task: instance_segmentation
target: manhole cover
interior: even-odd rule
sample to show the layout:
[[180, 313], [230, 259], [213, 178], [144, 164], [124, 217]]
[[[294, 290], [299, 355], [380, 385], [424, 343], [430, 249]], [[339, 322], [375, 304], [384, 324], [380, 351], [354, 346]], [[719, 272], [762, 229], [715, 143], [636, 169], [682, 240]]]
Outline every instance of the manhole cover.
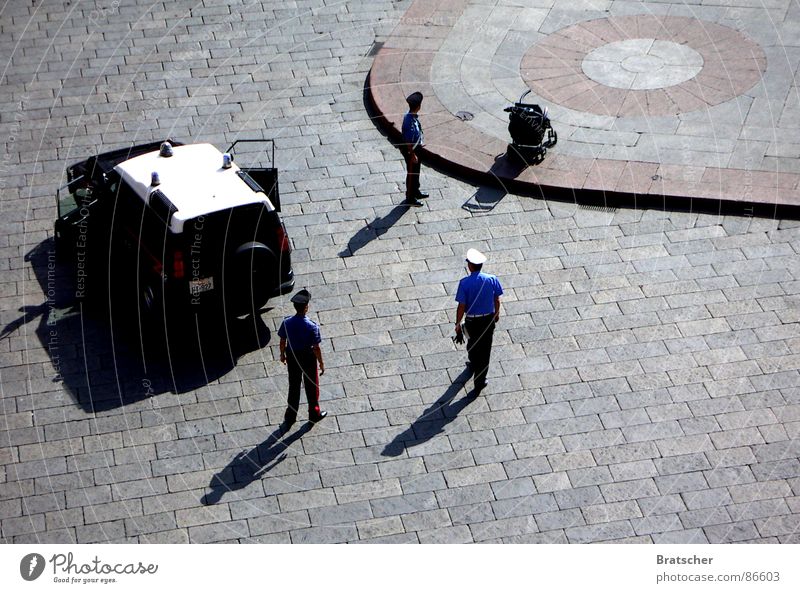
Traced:
[[470, 112], [466, 111], [459, 111], [455, 113], [455, 116], [462, 121], [470, 121], [474, 119], [474, 115]]

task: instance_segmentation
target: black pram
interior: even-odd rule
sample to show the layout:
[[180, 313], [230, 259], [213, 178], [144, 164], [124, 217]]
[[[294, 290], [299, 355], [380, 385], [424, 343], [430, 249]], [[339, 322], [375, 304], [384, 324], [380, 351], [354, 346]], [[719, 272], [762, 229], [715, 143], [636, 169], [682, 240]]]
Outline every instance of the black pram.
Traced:
[[547, 108], [542, 109], [539, 105], [523, 103], [523, 98], [532, 91], [527, 90], [513, 106], [506, 107], [504, 111], [510, 113], [508, 129], [513, 142], [508, 146], [507, 155], [510, 160], [530, 164], [542, 163], [548, 149], [557, 143], [557, 135], [549, 120]]

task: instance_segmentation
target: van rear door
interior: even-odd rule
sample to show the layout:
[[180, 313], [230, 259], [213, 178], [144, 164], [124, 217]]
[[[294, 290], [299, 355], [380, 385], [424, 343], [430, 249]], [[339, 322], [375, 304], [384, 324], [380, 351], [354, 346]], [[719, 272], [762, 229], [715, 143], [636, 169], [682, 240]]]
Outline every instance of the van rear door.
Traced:
[[[276, 211], [280, 212], [281, 208], [278, 181], [278, 173], [275, 163], [274, 142], [270, 140], [256, 139], [238, 139], [226, 151], [243, 162], [236, 162], [240, 169], [239, 175], [253, 190], [262, 192], [266, 195]], [[235, 148], [239, 143], [243, 144], [238, 153], [234, 154]], [[267, 160], [271, 166], [266, 167], [262, 165]], [[268, 151], [271, 155], [268, 159]]]

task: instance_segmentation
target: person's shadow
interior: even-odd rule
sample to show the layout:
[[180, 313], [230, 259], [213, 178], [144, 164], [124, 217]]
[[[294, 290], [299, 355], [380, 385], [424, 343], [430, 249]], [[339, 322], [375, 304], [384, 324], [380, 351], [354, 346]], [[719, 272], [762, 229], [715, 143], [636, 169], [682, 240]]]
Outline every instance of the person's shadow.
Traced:
[[399, 205], [393, 208], [385, 217], [378, 217], [357, 232], [348, 242], [347, 247], [340, 252], [338, 256], [345, 258], [354, 255], [357, 251], [386, 233], [409, 209], [407, 206]]
[[313, 426], [312, 422], [307, 422], [294, 433], [281, 440], [281, 436], [285, 434], [286, 428], [283, 424], [278, 428], [264, 441], [249, 451], [240, 453], [223, 469], [212, 477], [208, 488], [212, 490], [201, 498], [202, 505], [213, 505], [220, 501], [226, 492], [242, 489], [258, 479], [285, 460], [287, 456], [285, 452], [291, 445], [309, 431]]
[[454, 420], [462, 410], [475, 400], [476, 392], [473, 390], [457, 401], [453, 401], [458, 393], [464, 388], [466, 382], [473, 373], [466, 367], [441, 397], [428, 408], [403, 432], [395, 437], [382, 451], [382, 456], [395, 457], [401, 455], [406, 449], [423, 443], [444, 431], [445, 426]]

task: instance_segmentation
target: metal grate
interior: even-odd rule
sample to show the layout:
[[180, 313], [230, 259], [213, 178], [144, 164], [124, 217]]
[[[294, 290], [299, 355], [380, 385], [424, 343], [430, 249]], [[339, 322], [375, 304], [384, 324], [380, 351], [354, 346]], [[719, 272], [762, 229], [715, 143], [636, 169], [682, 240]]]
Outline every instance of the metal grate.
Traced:
[[578, 208], [582, 210], [586, 210], [598, 212], [615, 213], [617, 210], [617, 208], [611, 206], [607, 206], [591, 204], [579, 204]]

